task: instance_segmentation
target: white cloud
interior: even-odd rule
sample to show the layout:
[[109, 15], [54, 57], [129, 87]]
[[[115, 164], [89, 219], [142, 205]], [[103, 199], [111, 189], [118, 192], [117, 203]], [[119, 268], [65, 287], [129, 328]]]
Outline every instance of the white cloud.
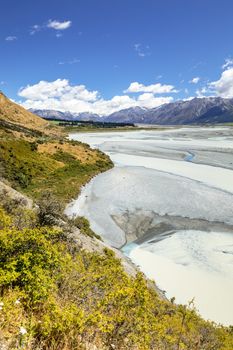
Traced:
[[67, 79], [58, 79], [52, 82], [42, 81], [34, 85], [29, 85], [19, 90], [18, 95], [26, 100], [20, 103], [26, 108], [45, 109], [53, 109], [63, 111], [70, 111], [74, 113], [87, 112], [97, 113], [101, 115], [106, 115], [123, 109], [137, 106], [151, 108], [159, 106], [165, 103], [172, 102], [173, 98], [168, 96], [166, 97], [155, 97], [153, 93], [146, 93], [140, 94], [137, 98], [126, 95], [120, 96], [115, 96], [111, 99], [107, 100], [103, 99], [97, 91], [90, 91], [83, 85], [71, 85]]
[[145, 93], [138, 96], [137, 102], [139, 102], [140, 106], [140, 107], [153, 108], [157, 107], [163, 104], [172, 102], [173, 101], [173, 97], [155, 97], [153, 93]]
[[158, 83], [146, 86], [143, 84], [136, 82], [134, 82], [130, 84], [130, 86], [123, 92], [126, 93], [138, 93], [140, 92], [157, 94], [168, 93], [174, 93], [178, 91], [176, 90], [175, 90], [173, 85], [163, 85], [160, 83]]
[[200, 77], [194, 77], [193, 79], [189, 81], [189, 83], [196, 84], [200, 81]]
[[188, 97], [183, 99], [183, 101], [191, 101], [193, 99], [197, 97], [191, 96]]
[[13, 41], [17, 40], [17, 37], [15, 36], [8, 36], [4, 39], [7, 41]]
[[51, 20], [51, 19], [45, 23], [40, 25], [36, 24], [31, 27], [30, 32], [31, 35], [35, 35], [34, 34], [43, 30], [49, 29], [53, 29], [57, 31], [56, 36], [58, 38], [62, 36], [62, 34], [63, 33], [59, 32], [67, 29], [72, 26], [72, 21], [69, 20], [61, 22], [62, 21], [55, 20]]
[[232, 68], [228, 68], [224, 71], [223, 71], [219, 80], [209, 83], [208, 85], [212, 92], [213, 92], [218, 96], [225, 98], [233, 98], [233, 66]]
[[36, 24], [32, 26], [30, 32], [31, 35], [33, 35], [37, 32], [41, 31], [43, 27], [44, 26], [41, 26]]
[[208, 91], [207, 87], [202, 87], [201, 89], [197, 89], [196, 92], [197, 97], [199, 98], [206, 97], [206, 94], [209, 93], [209, 89]]
[[71, 26], [72, 22], [70, 20], [61, 22], [57, 20], [52, 20], [50, 19], [47, 24], [47, 27], [50, 28], [57, 30], [63, 30], [67, 29]]
[[26, 88], [21, 88], [18, 95], [27, 99], [34, 100], [34, 101], [39, 100], [45, 101], [50, 98], [66, 100], [70, 98], [71, 99], [78, 99], [84, 101], [96, 101], [98, 95], [98, 91], [88, 91], [84, 85], [78, 85], [74, 86], [70, 85], [68, 79], [58, 79], [52, 82], [41, 81], [37, 84], [30, 86], [29, 84]]
[[223, 70], [231, 68], [233, 65], [233, 58], [227, 58], [222, 66], [222, 68]]
[[150, 55], [149, 49], [150, 49], [149, 45], [148, 45], [144, 47], [139, 43], [135, 43], [137, 44], [134, 44], [134, 49], [139, 57], [143, 57], [142, 58]]
[[57, 38], [59, 38], [63, 36], [63, 34], [59, 32], [58, 32], [55, 34]]
[[68, 61], [62, 61], [58, 62], [59, 65], [63, 65], [68, 64], [72, 65], [75, 64], [80, 63], [80, 60], [76, 58], [73, 59]]

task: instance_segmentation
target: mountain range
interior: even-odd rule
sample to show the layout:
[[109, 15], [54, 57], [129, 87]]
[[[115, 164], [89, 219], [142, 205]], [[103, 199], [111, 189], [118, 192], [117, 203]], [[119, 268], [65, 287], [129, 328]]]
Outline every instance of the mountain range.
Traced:
[[219, 97], [205, 97], [201, 98], [194, 98], [190, 100], [182, 101], [178, 101], [162, 105], [158, 107], [149, 109], [148, 108], [134, 107], [118, 111], [106, 116], [102, 116], [88, 112], [80, 113], [63, 112], [51, 110], [39, 110], [31, 109], [30, 111], [46, 119], [53, 119], [51, 118], [66, 120], [86, 120], [112, 122], [135, 123], [149, 124], [168, 125], [199, 124], [205, 124], [220, 123], [233, 122], [233, 99], [227, 99]]
[[30, 112], [35, 114], [45, 119], [54, 119], [61, 120], [76, 121], [74, 120], [88, 121], [92, 120], [93, 121], [102, 121], [105, 119], [97, 114], [96, 114], [88, 112], [76, 113], [72, 113], [68, 111], [64, 112], [58, 111], [59, 110], [39, 109], [29, 109]]

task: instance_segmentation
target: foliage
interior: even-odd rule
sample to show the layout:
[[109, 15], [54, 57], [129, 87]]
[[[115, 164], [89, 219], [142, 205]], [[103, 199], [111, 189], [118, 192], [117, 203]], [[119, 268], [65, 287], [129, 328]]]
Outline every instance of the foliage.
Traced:
[[88, 148], [89, 162], [81, 162], [70, 154], [59, 150], [55, 154], [41, 153], [38, 152], [38, 144], [53, 142], [53, 140], [43, 140], [40, 138], [35, 141], [31, 142], [21, 139], [6, 139], [0, 141], [0, 155], [1, 171], [0, 176], [5, 178], [17, 189], [35, 198], [39, 197], [41, 193], [49, 191], [61, 201], [66, 202], [78, 195], [80, 188], [95, 175], [112, 167], [112, 163], [109, 158], [102, 153], [96, 150], [91, 150], [87, 145], [68, 141], [60, 141], [62, 146], [68, 144], [76, 145], [85, 152]]
[[[217, 326], [200, 318], [191, 306], [178, 306], [159, 297], [151, 283], [147, 282], [140, 272], [134, 278], [125, 273], [120, 260], [116, 258], [112, 250], [105, 248], [102, 253], [84, 251], [60, 228], [55, 229], [52, 225], [60, 223], [62, 208], [58, 200], [66, 202], [77, 195], [81, 187], [95, 175], [112, 167], [110, 159], [98, 150], [91, 150], [89, 146], [73, 141], [50, 139], [39, 134], [28, 133], [30, 140], [23, 138], [13, 138], [13, 132], [24, 132], [20, 129], [10, 128], [11, 133], [6, 132], [10, 126], [5, 123], [3, 136], [0, 141], [0, 176], [4, 177], [17, 189], [37, 199], [38, 211], [32, 211], [24, 207], [20, 200], [0, 197], [0, 347], [6, 344], [9, 349], [43, 350], [84, 349], [90, 344], [102, 349], [133, 350], [233, 350], [233, 329]], [[78, 227], [81, 233], [91, 237], [95, 236], [86, 218], [78, 217], [69, 223]], [[52, 145], [55, 153], [39, 152], [40, 145]], [[85, 161], [77, 157], [79, 152], [85, 154]], [[69, 153], [70, 145], [75, 148], [74, 154]]]
[[0, 143], [0, 160], [4, 168], [2, 176], [9, 180], [17, 188], [25, 190], [32, 184], [35, 178], [40, 178], [52, 171], [56, 169], [57, 166], [55, 161], [37, 153], [31, 146], [31, 143], [23, 140], [2, 140]]
[[[36, 212], [26, 208], [26, 203], [23, 197], [21, 198], [10, 198], [7, 193], [7, 192], [2, 191], [4, 192], [0, 195], [0, 201], [2, 208], [6, 213], [11, 215], [11, 218], [8, 216], [8, 220], [10, 219], [10, 223], [16, 228], [20, 230], [20, 229], [27, 228], [33, 228], [37, 226], [38, 222], [38, 217], [36, 213]], [[1, 229], [1, 224], [0, 227]]]
[[230, 329], [216, 326], [201, 319], [191, 307], [178, 306], [159, 298], [155, 290], [148, 285], [142, 274], [138, 273], [135, 277], [131, 277], [124, 272], [122, 265], [111, 250], [105, 249], [103, 254], [87, 252], [79, 249], [75, 243], [66, 237], [62, 230], [45, 227], [26, 228], [19, 230], [12, 224], [14, 218], [1, 209], [0, 214], [1, 228], [0, 237], [0, 335], [2, 339], [9, 340], [9, 349], [84, 349], [86, 343], [95, 344], [102, 349], [135, 349], [142, 350], [153, 349], [164, 350], [193, 349], [206, 350], [231, 350], [233, 346], [233, 335]]
[[53, 196], [51, 192], [45, 192], [43, 193], [42, 193], [38, 201], [37, 200], [38, 210], [38, 220], [40, 225], [43, 226], [52, 226], [56, 224], [58, 222], [62, 215], [63, 209], [64, 209], [59, 201], [58, 202], [54, 196]]
[[100, 240], [101, 240], [101, 237], [94, 232], [90, 227], [90, 223], [89, 222], [85, 217], [77, 216], [77, 217], [70, 220], [70, 224], [79, 228], [80, 232], [83, 234], [93, 238], [94, 237]]

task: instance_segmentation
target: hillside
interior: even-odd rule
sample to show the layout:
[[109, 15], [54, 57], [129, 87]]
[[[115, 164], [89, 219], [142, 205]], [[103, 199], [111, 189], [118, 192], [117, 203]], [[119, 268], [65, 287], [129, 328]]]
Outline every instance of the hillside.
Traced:
[[48, 122], [25, 109], [17, 104], [13, 102], [9, 99], [0, 91], [0, 124], [1, 128], [6, 127], [19, 132], [24, 131], [28, 131], [29, 134], [31, 129], [31, 131], [35, 131], [41, 133], [50, 134], [54, 134], [60, 133], [60, 130], [53, 127]]
[[43, 192], [51, 191], [63, 204], [68, 201], [77, 196], [82, 185], [84, 184], [95, 175], [112, 167], [112, 163], [108, 156], [97, 150], [92, 150], [88, 145], [66, 139], [64, 134], [62, 128], [49, 126], [48, 122], [39, 117], [32, 114], [11, 101], [1, 93], [0, 98], [0, 179], [3, 178], [9, 182], [13, 188], [25, 193], [34, 198], [38, 198]]
[[[18, 120], [18, 127], [26, 128], [17, 133], [5, 124], [0, 130], [4, 136], [0, 140], [0, 349], [9, 350], [17, 349], [28, 350], [179, 350], [233, 350], [233, 336], [231, 328], [223, 327], [203, 320], [198, 314], [191, 303], [187, 306], [176, 305], [173, 300], [169, 301], [161, 297], [153, 281], [148, 281], [142, 273], [117, 251], [112, 250], [92, 231], [87, 220], [81, 217], [70, 219], [63, 214], [64, 205], [79, 194], [81, 186], [86, 184], [93, 176], [112, 167], [109, 157], [97, 150], [93, 150], [87, 145], [52, 135], [27, 134], [28, 127], [32, 128], [32, 123], [25, 120]], [[14, 109], [8, 115], [8, 119], [15, 121], [16, 117]]]

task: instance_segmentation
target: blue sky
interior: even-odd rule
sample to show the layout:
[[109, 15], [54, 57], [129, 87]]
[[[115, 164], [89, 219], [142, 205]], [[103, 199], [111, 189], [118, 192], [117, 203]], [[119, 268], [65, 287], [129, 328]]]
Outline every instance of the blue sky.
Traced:
[[198, 96], [218, 95], [224, 97], [233, 97], [233, 28], [232, 24], [233, 4], [232, 0], [75, 0], [36, 0], [2, 0], [0, 18], [0, 88], [11, 98], [27, 107], [50, 108], [77, 112], [87, 110], [103, 114], [119, 109], [137, 105], [144, 107], [155, 107], [161, 103]]

